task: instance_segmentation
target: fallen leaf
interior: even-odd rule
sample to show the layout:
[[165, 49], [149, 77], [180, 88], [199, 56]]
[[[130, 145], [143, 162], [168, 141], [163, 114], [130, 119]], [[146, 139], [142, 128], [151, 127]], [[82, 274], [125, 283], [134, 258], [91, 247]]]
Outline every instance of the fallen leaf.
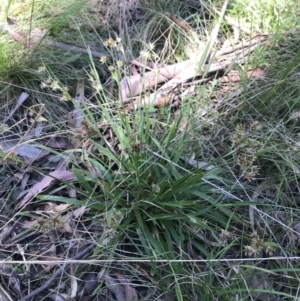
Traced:
[[13, 152], [13, 153], [22, 157], [27, 157], [25, 158], [32, 159], [38, 157], [43, 150], [39, 148], [29, 144], [26, 144], [18, 145], [19, 141], [13, 141], [15, 142], [8, 141], [4, 141], [0, 143], [1, 148], [7, 153], [8, 152]]
[[63, 216], [62, 217], [63, 222], [62, 227], [58, 230], [63, 233], [65, 232], [72, 233], [76, 233], [75, 229], [71, 225], [73, 218], [78, 218], [82, 216], [86, 210], [86, 206], [82, 206], [73, 211], [69, 212]]
[[84, 118], [82, 111], [81, 104], [84, 99], [84, 78], [81, 78], [77, 84], [76, 93], [74, 104], [74, 109], [71, 114], [73, 118], [72, 122], [68, 125], [71, 127], [75, 129], [79, 129]]
[[123, 286], [120, 284], [119, 284], [118, 280], [115, 279], [108, 275], [106, 275], [105, 278], [105, 283], [108, 288], [115, 296], [118, 301], [127, 301], [126, 299], [124, 286]]
[[21, 225], [22, 228], [27, 229], [31, 228], [38, 225], [38, 221], [37, 220], [34, 220], [30, 221], [26, 221], [23, 223]]
[[55, 293], [56, 294], [52, 293], [54, 294], [49, 295], [49, 299], [50, 298], [55, 301], [66, 301], [70, 299], [64, 298], [62, 297]]
[[203, 161], [199, 161], [192, 158], [184, 157], [186, 156], [181, 156], [180, 158], [189, 164], [199, 169], [204, 168], [204, 170], [208, 170], [207, 171], [215, 168], [215, 166], [213, 165], [208, 165], [209, 163]]
[[42, 210], [48, 213], [59, 213], [66, 210], [67, 208], [71, 206], [71, 204], [64, 204], [56, 205], [55, 203], [47, 202], [45, 205], [44, 209]]
[[86, 206], [82, 206], [78, 208], [77, 209], [72, 211], [72, 215], [76, 218], [79, 218], [80, 217], [86, 212], [87, 208]]
[[98, 283], [95, 273], [88, 273], [84, 275], [84, 287], [86, 292], [89, 296], [93, 294], [93, 293], [97, 287]]
[[116, 274], [117, 277], [121, 285], [122, 284], [124, 286], [125, 290], [125, 300], [128, 301], [134, 301], [138, 300], [138, 296], [136, 290], [132, 287], [130, 286], [130, 282], [127, 278], [120, 274]]
[[65, 170], [57, 170], [50, 173], [46, 176], [39, 182], [32, 186], [29, 190], [29, 191], [23, 198], [17, 206], [18, 209], [22, 207], [26, 204], [36, 195], [47, 188], [56, 180], [60, 180], [65, 181], [72, 180], [76, 178], [74, 174], [72, 172]]
[[39, 160], [47, 156], [50, 152], [46, 150], [41, 150], [36, 156], [25, 161], [26, 164], [30, 165], [35, 161]]
[[75, 275], [75, 270], [76, 270], [74, 266], [75, 265], [71, 265], [71, 266], [70, 270], [69, 275], [71, 279], [70, 281], [71, 283], [71, 288], [69, 294], [69, 298], [75, 298], [77, 294], [78, 288], [78, 282]]

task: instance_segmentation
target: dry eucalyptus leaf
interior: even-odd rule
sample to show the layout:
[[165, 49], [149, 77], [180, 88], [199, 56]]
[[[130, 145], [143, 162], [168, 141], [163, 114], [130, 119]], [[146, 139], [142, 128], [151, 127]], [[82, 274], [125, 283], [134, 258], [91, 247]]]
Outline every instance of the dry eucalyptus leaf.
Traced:
[[207, 162], [195, 160], [196, 159], [185, 157], [186, 156], [181, 156], [180, 158], [189, 164], [199, 169], [203, 168], [204, 167], [205, 167], [204, 170], [208, 170], [207, 171], [215, 168], [215, 166], [213, 165], [208, 165], [209, 163]]
[[62, 232], [75, 233], [74, 227], [71, 226], [73, 218], [78, 218], [82, 216], [86, 210], [86, 206], [82, 206], [73, 211], [68, 212], [68, 213], [63, 216], [62, 217], [63, 223], [63, 227], [59, 230]]
[[76, 129], [80, 128], [81, 126], [81, 124], [84, 118], [81, 107], [81, 104], [84, 99], [84, 78], [81, 78], [77, 84], [76, 93], [74, 104], [75, 109], [74, 109], [72, 113], [73, 117], [73, 124], [70, 124], [70, 126]]
[[34, 146], [29, 144], [25, 144], [19, 145], [19, 141], [13, 141], [15, 142], [9, 141], [2, 141], [0, 144], [1, 148], [7, 153], [12, 152], [17, 155], [27, 158], [32, 159], [39, 156], [40, 153], [44, 151], [43, 150]]
[[27, 229], [31, 228], [37, 225], [38, 225], [38, 224], [37, 220], [32, 220], [30, 221], [25, 221], [22, 225], [21, 224], [22, 228]]
[[75, 199], [77, 198], [77, 192], [75, 188], [67, 187], [69, 197]]
[[49, 297], [50, 298], [55, 301], [66, 301], [70, 300], [66, 298], [66, 299], [57, 294], [53, 294], [49, 295]]
[[2, 228], [2, 229], [0, 233], [0, 242], [2, 242], [4, 237], [7, 237], [11, 232], [11, 225], [7, 224]]
[[70, 274], [70, 279], [71, 277], [70, 283], [71, 281], [71, 286], [69, 294], [69, 298], [75, 298], [77, 294], [78, 288], [78, 282], [75, 275], [75, 270], [74, 265], [71, 265]]
[[117, 277], [121, 285], [122, 284], [124, 286], [125, 290], [125, 295], [126, 301], [134, 301], [138, 300], [138, 296], [136, 290], [132, 287], [130, 286], [130, 282], [127, 278], [120, 274], [116, 274]]
[[87, 208], [86, 206], [82, 206], [78, 208], [77, 209], [72, 211], [72, 213], [75, 218], [79, 218], [80, 217], [86, 212]]
[[52, 172], [47, 176], [46, 176], [39, 182], [34, 185], [30, 188], [28, 193], [24, 196], [20, 203], [17, 205], [17, 209], [19, 209], [29, 202], [33, 197], [47, 188], [56, 180], [61, 180], [65, 181], [72, 180], [76, 178], [74, 174], [72, 172], [65, 170], [57, 170]]
[[96, 273], [86, 273], [84, 276], [84, 286], [85, 290], [88, 295], [92, 295], [95, 290], [97, 287], [98, 283], [97, 278], [95, 274]]
[[31, 164], [38, 160], [39, 160], [47, 156], [50, 152], [46, 150], [42, 150], [34, 157], [30, 158], [25, 161], [25, 163], [30, 165]]
[[48, 213], [59, 213], [66, 210], [67, 208], [71, 206], [71, 204], [64, 204], [56, 205], [56, 203], [47, 202], [45, 205], [43, 212], [44, 211]]
[[116, 300], [121, 301], [127, 301], [126, 298], [125, 293], [125, 289], [123, 285], [119, 284], [119, 281], [115, 279], [108, 275], [106, 275], [105, 278], [105, 283], [109, 290], [115, 295], [116, 299]]

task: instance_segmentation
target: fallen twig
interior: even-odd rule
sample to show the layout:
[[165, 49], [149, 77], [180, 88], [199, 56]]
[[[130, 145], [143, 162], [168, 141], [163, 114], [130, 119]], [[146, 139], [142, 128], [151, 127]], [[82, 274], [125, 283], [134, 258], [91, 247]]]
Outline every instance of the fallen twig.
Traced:
[[139, 74], [131, 76], [127, 76], [122, 79], [120, 83], [122, 100], [125, 101], [130, 98], [140, 94], [141, 92], [150, 88], [156, 85], [166, 81], [175, 77], [179, 74], [184, 70], [194, 64], [192, 60], [188, 60], [180, 63], [175, 64], [166, 66], [159, 69], [155, 69], [144, 74]]
[[262, 43], [266, 41], [267, 37], [267, 35], [259, 35], [252, 37], [249, 41], [245, 41], [238, 43], [238, 44], [227, 47], [216, 52], [216, 56], [217, 58], [222, 56], [226, 54], [234, 53], [241, 49], [246, 49], [244, 48], [249, 47], [259, 44], [257, 43]]
[[91, 55], [91, 56], [96, 58], [100, 58], [105, 55], [102, 53], [97, 51], [89, 50], [75, 46], [70, 45], [60, 42], [56, 42], [49, 39], [44, 38], [45, 34], [44, 32], [40, 37], [39, 35], [35, 36], [32, 36], [29, 41], [24, 37], [12, 29], [9, 25], [5, 24], [1, 24], [2, 29], [10, 34], [13, 38], [15, 40], [22, 43], [26, 48], [33, 49], [35, 44], [39, 44], [55, 48], [63, 49], [63, 50], [71, 52], [84, 54], [87, 55]]
[[43, 44], [50, 47], [59, 48], [70, 52], [79, 53], [83, 54], [88, 55], [90, 54], [92, 57], [99, 58], [106, 56], [102, 53], [97, 51], [89, 50], [75, 46], [69, 45], [61, 42], [57, 42], [47, 39], [46, 39], [41, 43]]

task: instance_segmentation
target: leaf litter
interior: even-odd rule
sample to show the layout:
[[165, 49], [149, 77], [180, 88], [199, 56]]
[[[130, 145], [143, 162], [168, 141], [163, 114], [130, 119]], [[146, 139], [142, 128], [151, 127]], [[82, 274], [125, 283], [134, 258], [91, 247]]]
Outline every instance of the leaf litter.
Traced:
[[[96, 247], [93, 241], [98, 241], [104, 232], [101, 222], [83, 223], [86, 206], [78, 206], [74, 210], [69, 204], [37, 201], [40, 194], [60, 186], [66, 186], [57, 190], [59, 196], [76, 198], [76, 190], [68, 190], [76, 184], [76, 177], [70, 168], [68, 159], [76, 156], [70, 151], [67, 157], [56, 154], [82, 145], [74, 143], [74, 138], [61, 137], [54, 132], [51, 138], [45, 137], [49, 132], [49, 125], [37, 118], [25, 135], [19, 133], [17, 138], [11, 141], [4, 134], [0, 143], [3, 152], [2, 156], [7, 168], [3, 185], [5, 189], [1, 191], [1, 198], [9, 200], [10, 204], [3, 210], [7, 217], [1, 230], [0, 237], [2, 247], [9, 256], [28, 264], [28, 271], [23, 274], [7, 264], [0, 265], [0, 273], [9, 279], [9, 286], [14, 293], [0, 292], [2, 299], [12, 300], [9, 296], [13, 293], [14, 299], [27, 300], [47, 291], [54, 282], [58, 288], [64, 276], [71, 280], [66, 287], [48, 296], [53, 300], [92, 300], [92, 296], [101, 282], [99, 276], [103, 271], [77, 273], [75, 264], [67, 261], [61, 265], [56, 261], [69, 259], [77, 260], [92, 256], [92, 252]], [[211, 45], [203, 66], [199, 69], [194, 59], [196, 53], [192, 53], [190, 59], [179, 63], [161, 66], [135, 59], [131, 63], [132, 75], [127, 75], [120, 80], [120, 94], [122, 98], [122, 104], [127, 111], [148, 105], [161, 106], [170, 105], [183, 94], [190, 95], [194, 90], [183, 90], [179, 87], [186, 85], [192, 87], [210, 80], [212, 74], [216, 79], [219, 71], [226, 71], [218, 78], [220, 86], [229, 83], [239, 83], [241, 79], [237, 70], [232, 67], [232, 61], [242, 65], [247, 56], [257, 48], [265, 44], [267, 35], [258, 35], [248, 40], [224, 47], [218, 51]], [[108, 271], [103, 278], [107, 289], [106, 295], [121, 301], [138, 300], [138, 293], [131, 281], [119, 271], [112, 272]], [[74, 105], [74, 109], [70, 114], [68, 126], [72, 129], [74, 136], [82, 130], [84, 91], [84, 78], [78, 82]], [[53, 275], [45, 282], [38, 282], [43, 284], [34, 288], [27, 295], [23, 283], [27, 278], [32, 282], [48, 274], [52, 269]], [[14, 123], [14, 115], [30, 95], [23, 92], [3, 123]], [[44, 45], [87, 54], [83, 49], [45, 39]], [[247, 73], [248, 82], [264, 79], [267, 73], [259, 67]], [[31, 45], [20, 34], [4, 27], [15, 39], [31, 49], [43, 37], [37, 37]], [[184, 161], [199, 168], [205, 166], [209, 169], [213, 168], [209, 163], [183, 157]], [[258, 284], [259, 280], [255, 277], [248, 287], [270, 288], [269, 282], [265, 279], [262, 284]], [[193, 30], [179, 22], [175, 17], [170, 15], [170, 18], [188, 31]], [[48, 261], [43, 265], [29, 264], [33, 260]], [[91, 51], [91, 56], [102, 57], [102, 53]], [[95, 228], [92, 239], [87, 230]], [[16, 245], [27, 245], [22, 251]], [[145, 91], [149, 89], [153, 91], [148, 97]], [[231, 97], [236, 99], [239, 95], [239, 91]], [[213, 57], [214, 61], [207, 62], [208, 57]], [[29, 214], [22, 214], [23, 209], [27, 210]], [[142, 70], [146, 68], [147, 72], [143, 74]], [[219, 105], [224, 99], [218, 100]], [[7, 195], [7, 191], [14, 192]], [[220, 20], [225, 16], [221, 14]], [[31, 139], [35, 139], [34, 145]], [[158, 87], [154, 92], [154, 87]], [[133, 103], [128, 103], [133, 99]]]
[[[4, 253], [13, 254], [8, 257], [23, 262], [27, 268], [21, 276], [13, 266], [3, 263], [0, 269], [0, 274], [8, 279], [8, 286], [11, 290], [8, 294], [19, 300], [29, 300], [45, 292], [54, 283], [60, 283], [62, 278], [68, 277], [70, 279], [68, 293], [62, 292], [53, 293], [50, 298], [56, 300], [84, 299], [88, 300], [99, 284], [96, 274], [82, 272], [80, 277], [74, 264], [68, 263], [59, 264], [69, 258], [74, 260], [81, 259], [90, 254], [96, 246], [94, 242], [104, 235], [102, 223], [98, 222], [83, 222], [83, 217], [89, 208], [85, 206], [72, 207], [69, 203], [45, 202], [37, 201], [37, 197], [60, 185], [65, 186], [58, 191], [61, 196], [68, 196], [76, 200], [76, 190], [70, 186], [76, 185], [76, 178], [74, 174], [69, 168], [69, 158], [75, 157], [73, 150], [75, 138], [63, 145], [71, 150], [67, 156], [59, 155], [59, 160], [53, 161], [51, 165], [47, 163], [56, 151], [52, 151], [47, 140], [43, 140], [43, 129], [36, 136], [41, 140], [34, 142], [36, 146], [32, 146], [31, 139], [19, 138], [10, 149], [6, 148], [2, 155], [2, 159], [5, 163], [7, 175], [12, 172], [16, 176], [7, 178], [4, 180], [5, 188], [1, 192], [3, 199], [9, 190], [15, 190], [10, 203], [11, 209], [7, 209], [7, 220], [5, 220], [0, 232], [0, 240]], [[84, 82], [82, 78], [78, 84], [75, 100], [75, 107], [72, 113], [73, 121], [68, 124], [73, 130], [74, 136], [80, 132], [83, 119], [81, 102], [84, 101]], [[119, 274], [117, 282], [124, 292], [123, 299], [117, 300], [137, 300], [135, 289], [131, 287], [128, 281]], [[53, 275], [40, 286], [31, 289], [27, 295], [24, 289], [24, 282], [29, 278], [31, 282], [49, 273]], [[54, 147], [59, 148], [59, 141], [64, 141], [66, 137], [55, 140], [51, 137], [52, 141], [58, 141]], [[107, 244], [111, 238], [104, 236], [103, 245]], [[43, 264], [28, 264], [33, 260], [43, 262]], [[17, 147], [21, 140], [23, 150], [19, 152]], [[115, 297], [120, 295], [117, 290], [111, 290]], [[6, 143], [7, 136], [3, 135], [2, 146]], [[35, 153], [32, 153], [32, 149], [41, 149]], [[26, 209], [27, 214], [20, 213]], [[6, 119], [11, 122], [13, 117]], [[10, 217], [13, 211], [14, 216]]]

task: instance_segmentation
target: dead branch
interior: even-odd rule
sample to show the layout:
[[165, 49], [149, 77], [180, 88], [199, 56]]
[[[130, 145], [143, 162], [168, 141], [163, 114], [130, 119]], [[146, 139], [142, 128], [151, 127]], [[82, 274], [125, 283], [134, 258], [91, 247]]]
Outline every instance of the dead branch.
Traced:
[[143, 78], [140, 74], [123, 78], [121, 81], [121, 94], [123, 101], [138, 95], [143, 91], [163, 82], [169, 79], [169, 81], [167, 82], [154, 92], [148, 96], [144, 96], [142, 99], [138, 99], [131, 104], [127, 105], [125, 109], [126, 111], [152, 104], [155, 106], [161, 106], [169, 104], [172, 98], [171, 95], [176, 87], [191, 79], [192, 79], [198, 76], [205, 75], [222, 70], [231, 69], [236, 64], [243, 64], [247, 56], [266, 41], [266, 36], [252, 38], [246, 45], [249, 47], [241, 48], [241, 44], [238, 44], [238, 50], [231, 46], [230, 49], [234, 50], [232, 54], [223, 55], [225, 50], [219, 53], [223, 56], [215, 56], [214, 61], [203, 66], [198, 66], [195, 61], [189, 60], [176, 64], [163, 67], [154, 73], [154, 71], [146, 72]]
[[130, 98], [140, 94], [141, 92], [146, 90], [152, 87], [175, 77], [179, 74], [184, 70], [194, 64], [189, 60], [179, 63], [162, 67], [164, 68], [154, 69], [144, 74], [139, 74], [131, 76], [126, 76], [122, 79], [120, 83], [122, 100], [125, 101]]
[[0, 27], [5, 31], [9, 33], [15, 41], [17, 41], [21, 43], [27, 48], [31, 50], [35, 47], [33, 46], [39, 44], [50, 47], [54, 48], [58, 48], [69, 52], [85, 54], [86, 55], [90, 55], [96, 58], [100, 58], [105, 55], [104, 54], [100, 52], [82, 48], [75, 46], [74, 46], [60, 42], [56, 42], [45, 38], [46, 34], [46, 33], [41, 30], [37, 29], [34, 31], [29, 40], [28, 40], [17, 32], [12, 29], [10, 25], [6, 24], [0, 24]]

